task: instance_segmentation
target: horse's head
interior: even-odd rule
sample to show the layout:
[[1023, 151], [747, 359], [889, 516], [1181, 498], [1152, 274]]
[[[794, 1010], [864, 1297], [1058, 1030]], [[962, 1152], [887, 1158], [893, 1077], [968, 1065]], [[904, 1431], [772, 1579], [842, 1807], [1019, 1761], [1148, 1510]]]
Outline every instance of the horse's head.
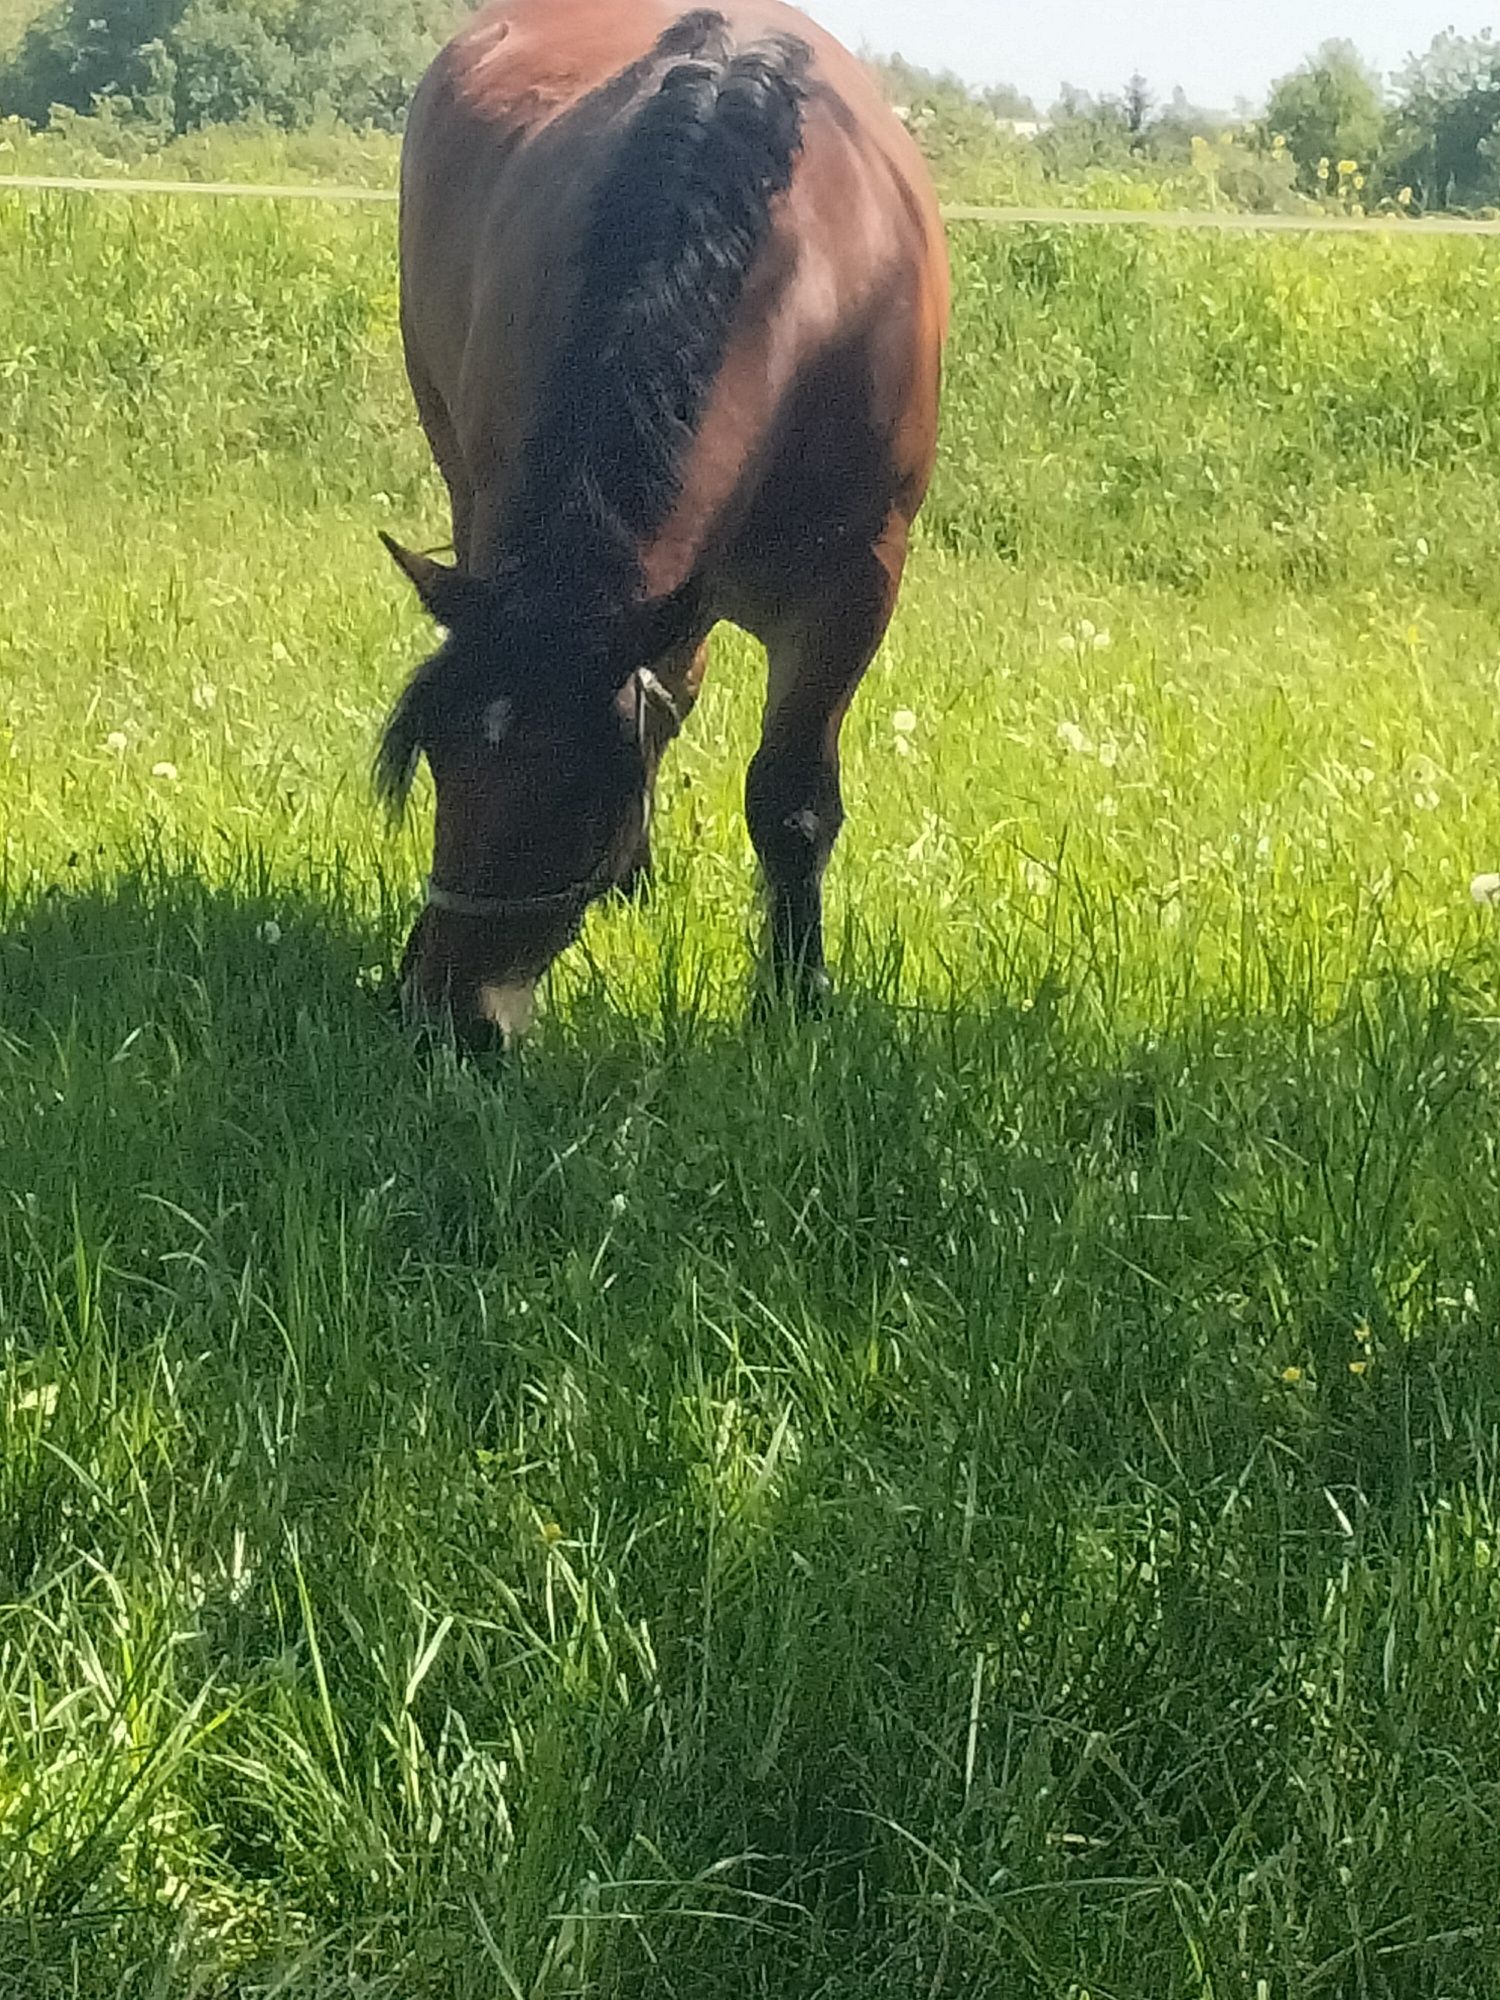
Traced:
[[671, 699], [645, 668], [664, 648], [663, 614], [642, 610], [622, 619], [587, 659], [560, 657], [568, 642], [530, 620], [507, 589], [402, 549], [385, 537], [391, 553], [446, 636], [444, 645], [413, 676], [388, 720], [377, 761], [378, 788], [395, 808], [403, 804], [421, 755], [427, 756], [437, 801], [428, 901], [407, 942], [402, 997], [411, 1017], [450, 1018], [458, 1037], [473, 1044], [500, 1033], [507, 1042], [528, 1026], [537, 980], [576, 934], [588, 904], [628, 874], [646, 831], [650, 786], [648, 704]]

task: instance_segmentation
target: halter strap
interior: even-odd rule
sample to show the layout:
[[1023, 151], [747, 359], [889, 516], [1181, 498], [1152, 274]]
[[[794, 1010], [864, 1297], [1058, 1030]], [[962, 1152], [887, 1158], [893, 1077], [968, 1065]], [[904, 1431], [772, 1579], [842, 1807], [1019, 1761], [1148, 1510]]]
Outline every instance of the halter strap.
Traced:
[[426, 903], [428, 907], [448, 914], [478, 919], [559, 909], [577, 902], [586, 902], [603, 883], [602, 879], [528, 897], [478, 897], [447, 889], [429, 877], [426, 886]]
[[[521, 897], [477, 896], [446, 888], [429, 875], [426, 885], [426, 907], [456, 916], [475, 919], [489, 919], [559, 910], [576, 905], [581, 909], [607, 885], [612, 871], [608, 857], [590, 876], [560, 889]], [[671, 691], [651, 669], [642, 668], [633, 676], [636, 702], [635, 722], [638, 743], [645, 747], [647, 711], [653, 706], [668, 713], [675, 728], [680, 729], [684, 720], [681, 707]], [[651, 815], [651, 789], [648, 783], [642, 794], [643, 829], [649, 830]]]

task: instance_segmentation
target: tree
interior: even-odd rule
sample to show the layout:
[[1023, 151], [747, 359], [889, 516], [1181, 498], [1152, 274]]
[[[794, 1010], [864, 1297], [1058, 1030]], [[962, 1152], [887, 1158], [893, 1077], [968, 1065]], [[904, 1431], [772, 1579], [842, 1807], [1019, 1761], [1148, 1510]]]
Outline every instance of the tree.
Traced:
[[1486, 202], [1500, 194], [1500, 48], [1489, 31], [1470, 38], [1447, 33], [1436, 38], [1425, 55], [1411, 61], [1397, 79], [1398, 100], [1390, 178], [1396, 186], [1411, 185], [1427, 205]]
[[1138, 70], [1128, 80], [1122, 101], [1127, 127], [1133, 137], [1139, 140], [1144, 134], [1155, 106], [1145, 77]]
[[86, 112], [102, 97], [120, 98], [179, 130], [255, 115], [291, 127], [331, 111], [353, 124], [395, 127], [456, 9], [446, 0], [257, 0], [58, 0], [31, 28], [0, 74], [0, 111], [44, 124], [55, 104]]
[[1208, 138], [1243, 126], [1247, 121], [1223, 110], [1193, 104], [1179, 85], [1151, 122], [1147, 136], [1149, 153], [1156, 160], [1184, 164], [1191, 159], [1193, 137]]
[[1038, 110], [1033, 100], [1014, 85], [1002, 83], [986, 87], [980, 94], [980, 101], [997, 121], [1026, 123], [1038, 121]]
[[54, 103], [87, 112], [100, 96], [134, 96], [150, 87], [155, 80], [147, 50], [162, 47], [184, 10], [185, 0], [113, 0], [105, 7], [96, 0], [62, 0], [33, 21], [0, 74], [0, 112], [44, 123]]
[[1114, 98], [1095, 98], [1065, 82], [1049, 118], [1048, 128], [1038, 143], [1049, 177], [1069, 181], [1093, 169], [1128, 171], [1135, 157], [1125, 108]]
[[993, 151], [998, 141], [995, 116], [959, 77], [950, 72], [931, 72], [909, 62], [898, 54], [871, 64], [886, 100], [899, 109], [930, 159], [950, 165]]
[[1318, 184], [1320, 163], [1351, 159], [1367, 169], [1380, 153], [1387, 118], [1381, 80], [1348, 41], [1328, 41], [1295, 72], [1280, 79], [1272, 88], [1266, 122], [1270, 135], [1283, 137], [1298, 166], [1304, 186], [1311, 188]]

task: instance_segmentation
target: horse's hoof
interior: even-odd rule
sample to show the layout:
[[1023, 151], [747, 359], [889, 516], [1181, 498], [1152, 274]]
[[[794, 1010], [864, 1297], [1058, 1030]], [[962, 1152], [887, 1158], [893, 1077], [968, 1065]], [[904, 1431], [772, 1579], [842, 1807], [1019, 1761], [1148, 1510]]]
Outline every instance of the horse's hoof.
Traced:
[[800, 1015], [811, 1018], [823, 1018], [830, 1009], [835, 995], [833, 985], [828, 972], [821, 967], [800, 975], [793, 981], [790, 996], [793, 1006]]
[[801, 1020], [816, 1020], [825, 1018], [831, 1010], [834, 996], [833, 983], [824, 967], [782, 970], [757, 984], [752, 1007], [752, 1017], [759, 1024], [784, 1011]]

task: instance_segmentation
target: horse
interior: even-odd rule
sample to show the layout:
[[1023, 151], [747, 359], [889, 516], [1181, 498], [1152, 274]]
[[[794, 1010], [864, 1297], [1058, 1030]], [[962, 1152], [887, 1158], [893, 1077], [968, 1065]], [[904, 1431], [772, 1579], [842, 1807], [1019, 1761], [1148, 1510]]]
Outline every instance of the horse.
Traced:
[[894, 612], [913, 526], [934, 470], [950, 278], [938, 202], [919, 152], [861, 62], [781, 0], [732, 0], [684, 12], [672, 0], [493, 0], [441, 51], [416, 91], [402, 148], [400, 207], [400, 332], [415, 408], [452, 502], [452, 564], [383, 540], [443, 637], [391, 709], [375, 763], [378, 788], [398, 813], [425, 755], [436, 794], [431, 878], [401, 966], [408, 1013], [449, 1022], [461, 1041], [512, 1039], [530, 1024], [538, 979], [575, 937], [591, 902], [650, 881], [652, 801], [661, 760], [699, 697], [713, 626], [728, 620], [764, 644], [769, 667], [760, 739], [745, 776], [745, 813], [767, 892], [771, 992], [810, 1008], [827, 994], [821, 882], [843, 819], [839, 774], [840, 725]]

